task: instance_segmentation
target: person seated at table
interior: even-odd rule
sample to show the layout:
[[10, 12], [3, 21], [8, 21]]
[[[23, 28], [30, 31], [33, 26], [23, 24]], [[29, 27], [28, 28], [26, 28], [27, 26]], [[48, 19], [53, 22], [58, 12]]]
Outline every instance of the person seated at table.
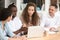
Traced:
[[11, 19], [8, 23], [8, 26], [11, 28], [12, 32], [13, 32], [18, 35], [20, 35], [18, 32], [18, 30], [20, 30], [22, 26], [22, 23], [19, 17], [17, 17], [17, 8], [14, 4], [13, 2], [12, 5], [11, 3], [8, 7], [8, 10], [12, 12], [12, 21]]
[[[22, 27], [28, 28], [30, 26], [38, 26], [40, 23], [40, 18], [37, 12], [36, 11], [36, 5], [33, 3], [31, 2], [27, 4], [22, 13], [21, 18], [22, 24], [23, 26]], [[26, 31], [26, 30], [25, 29], [25, 31]]]
[[53, 33], [51, 32], [55, 33], [52, 31], [57, 31], [57, 29], [60, 25], [60, 16], [58, 11], [57, 10], [58, 6], [57, 8], [57, 5], [53, 4], [51, 4], [49, 8], [49, 14], [46, 16], [45, 14], [42, 18], [42, 20], [40, 26], [44, 27], [45, 30], [49, 32], [47, 33]]
[[[1, 11], [0, 16], [0, 40], [26, 40], [26, 38], [24, 37], [19, 37], [14, 34], [10, 29], [7, 23], [9, 21], [12, 19], [12, 14], [7, 8], [3, 8]], [[10, 37], [7, 36], [8, 34], [9, 36]]]

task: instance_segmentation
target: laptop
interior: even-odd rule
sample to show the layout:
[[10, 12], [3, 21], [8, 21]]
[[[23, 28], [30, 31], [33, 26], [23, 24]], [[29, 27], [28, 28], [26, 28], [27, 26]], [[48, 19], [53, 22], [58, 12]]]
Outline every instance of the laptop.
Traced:
[[28, 26], [28, 31], [27, 38], [39, 38], [43, 36], [44, 31], [43, 27], [37, 26], [30, 26], [29, 28]]

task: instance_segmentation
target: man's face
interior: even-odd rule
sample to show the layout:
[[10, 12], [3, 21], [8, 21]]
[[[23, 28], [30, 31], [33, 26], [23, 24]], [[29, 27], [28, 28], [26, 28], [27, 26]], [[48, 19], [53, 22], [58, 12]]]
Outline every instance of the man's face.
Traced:
[[51, 15], [56, 14], [54, 13], [58, 10], [53, 6], [50, 6], [49, 9], [49, 14]]
[[17, 14], [17, 9], [18, 8], [14, 7], [11, 9], [13, 15], [13, 19]]

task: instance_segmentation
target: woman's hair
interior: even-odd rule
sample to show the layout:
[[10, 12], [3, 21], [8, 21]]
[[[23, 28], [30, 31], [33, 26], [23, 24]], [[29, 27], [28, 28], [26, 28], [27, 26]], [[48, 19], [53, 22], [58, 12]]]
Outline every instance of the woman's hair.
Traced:
[[22, 13], [22, 17], [25, 23], [28, 24], [30, 20], [29, 21], [29, 16], [28, 9], [31, 5], [32, 6], [34, 7], [34, 11], [35, 11], [32, 16], [32, 21], [31, 21], [33, 25], [37, 25], [39, 18], [39, 17], [36, 11], [36, 5], [35, 4], [30, 2], [30, 4], [29, 2], [25, 8]]
[[6, 8], [3, 8], [0, 13], [0, 21], [4, 21], [5, 20], [10, 16], [13, 14]]
[[1, 14], [1, 10], [0, 8], [0, 12]]

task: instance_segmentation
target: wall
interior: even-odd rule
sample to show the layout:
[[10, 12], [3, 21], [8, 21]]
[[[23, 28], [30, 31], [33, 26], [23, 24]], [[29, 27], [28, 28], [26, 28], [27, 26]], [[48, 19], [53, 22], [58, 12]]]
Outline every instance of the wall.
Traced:
[[10, 0], [5, 0], [5, 8], [7, 8], [10, 3]]

